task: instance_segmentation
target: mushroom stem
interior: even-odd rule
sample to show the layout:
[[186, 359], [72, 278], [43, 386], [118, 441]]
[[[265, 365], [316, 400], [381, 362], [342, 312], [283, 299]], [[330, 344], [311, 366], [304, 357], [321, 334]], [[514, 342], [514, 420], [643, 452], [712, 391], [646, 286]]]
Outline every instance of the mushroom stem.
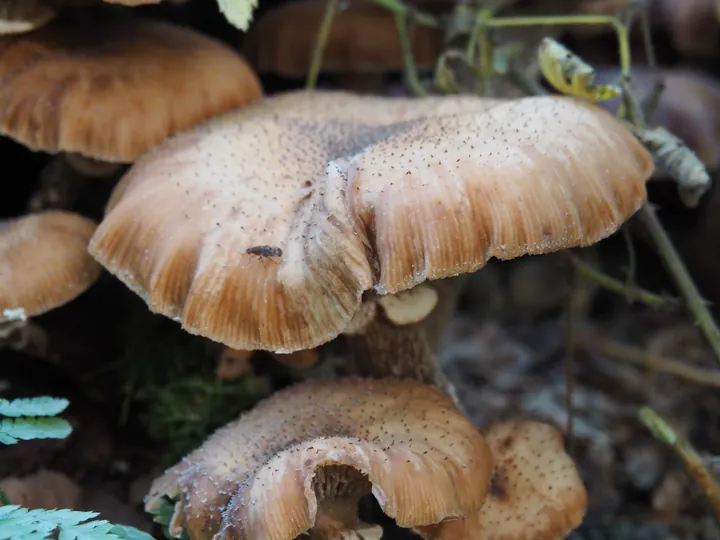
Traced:
[[425, 338], [432, 351], [436, 351], [449, 321], [455, 311], [460, 295], [471, 274], [460, 274], [460, 275], [432, 282], [432, 286], [438, 294], [438, 300], [436, 305], [432, 312], [424, 319], [420, 323], [425, 332]]
[[39, 186], [28, 202], [28, 209], [31, 213], [47, 209], [68, 209], [72, 208], [79, 194], [87, 183], [88, 178], [76, 170], [62, 154], [53, 158], [41, 172]]
[[317, 497], [318, 505], [314, 526], [307, 532], [312, 540], [380, 540], [382, 533], [381, 527], [364, 523], [358, 517], [358, 503], [362, 497], [371, 493], [372, 487], [368, 479], [358, 470], [346, 465], [332, 465], [319, 468], [313, 480], [313, 488]]
[[399, 326], [392, 323], [382, 312], [378, 312], [374, 320], [365, 327], [362, 333], [350, 336], [357, 371], [363, 376], [379, 378], [392, 377], [415, 380], [434, 385], [452, 398], [456, 405], [460, 407], [455, 389], [442, 372], [438, 364], [425, 331], [425, 321], [419, 323]]

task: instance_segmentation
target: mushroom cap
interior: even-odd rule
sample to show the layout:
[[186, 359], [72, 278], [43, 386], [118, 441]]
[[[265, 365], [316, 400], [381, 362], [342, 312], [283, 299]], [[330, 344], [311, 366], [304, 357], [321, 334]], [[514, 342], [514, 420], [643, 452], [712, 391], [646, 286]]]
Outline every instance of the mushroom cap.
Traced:
[[399, 292], [429, 279], [439, 279], [480, 269], [491, 257], [509, 259], [528, 254], [541, 254], [567, 248], [591, 245], [613, 233], [646, 201], [646, 183], [654, 169], [651, 155], [613, 116], [597, 106], [567, 97], [530, 97], [498, 105], [482, 114], [445, 115], [395, 135], [357, 154], [347, 166], [349, 209], [357, 231], [371, 247], [381, 272], [374, 288], [382, 294]]
[[[312, 528], [325, 503], [313, 484], [324, 468], [346, 466], [359, 472], [369, 480], [373, 494], [386, 514], [405, 527], [435, 523], [449, 517], [466, 515], [479, 510], [487, 493], [492, 465], [489, 450], [480, 433], [453, 405], [450, 399], [434, 388], [414, 381], [342, 379], [307, 382], [279, 392], [236, 421], [217, 431], [199, 448], [153, 483], [146, 502], [147, 512], [155, 512], [164, 497], [179, 498], [171, 525], [171, 534], [179, 534], [184, 525], [193, 539], [238, 539], [290, 540]], [[343, 491], [336, 484], [334, 494]]]
[[[336, 13], [327, 40], [321, 68], [322, 72], [376, 72], [399, 71], [404, 67], [403, 56], [394, 16], [389, 10], [367, 0], [350, 0], [347, 6]], [[253, 23], [244, 41], [243, 51], [251, 64], [261, 73], [269, 72], [288, 77], [304, 77], [309, 70], [317, 36], [322, 22], [327, 4], [324, 0], [301, 0], [287, 3], [264, 14]], [[419, 69], [432, 69], [444, 47], [442, 31], [417, 25], [411, 35], [411, 45], [415, 62]]]
[[[151, 310], [179, 320], [186, 330], [221, 342], [236, 349], [287, 352], [315, 347], [336, 337], [358, 311], [362, 293], [374, 284], [366, 245], [354, 232], [346, 211], [345, 176], [339, 162], [392, 133], [413, 126], [419, 118], [461, 111], [482, 111], [502, 101], [473, 98], [448, 99], [430, 98], [417, 100], [361, 97], [345, 93], [303, 91], [270, 98], [214, 119], [172, 139], [136, 163], [118, 185], [109, 201], [105, 217], [88, 248], [95, 258], [147, 302]], [[280, 257], [263, 257], [246, 251], [258, 245], [281, 249]]]
[[6, 135], [32, 149], [50, 153], [71, 152], [109, 162], [131, 162], [175, 132], [188, 128], [207, 118], [261, 97], [262, 91], [257, 78], [239, 55], [219, 42], [189, 29], [158, 21], [133, 18], [126, 20], [99, 20], [90, 24], [74, 25], [58, 19], [33, 33], [0, 39], [0, 134]]
[[95, 222], [76, 214], [60, 211], [46, 211], [41, 213], [28, 215], [18, 219], [0, 221], [0, 322], [12, 319], [9, 313], [21, 309], [27, 317], [38, 315], [60, 306], [74, 299], [92, 285], [99, 275], [101, 268], [87, 252], [87, 245], [96, 228]]
[[29, 32], [38, 28], [46, 24], [55, 17], [56, 11], [44, 3], [40, 0], [3, 0], [0, 4], [0, 36], [5, 35]]
[[553, 540], [565, 537], [582, 522], [587, 506], [587, 494], [573, 460], [565, 451], [562, 436], [556, 428], [546, 424], [530, 421], [504, 421], [493, 424], [482, 431], [491, 449], [495, 467], [489, 494], [480, 512], [466, 518], [444, 522], [436, 526], [420, 529], [421, 536], [429, 540]]

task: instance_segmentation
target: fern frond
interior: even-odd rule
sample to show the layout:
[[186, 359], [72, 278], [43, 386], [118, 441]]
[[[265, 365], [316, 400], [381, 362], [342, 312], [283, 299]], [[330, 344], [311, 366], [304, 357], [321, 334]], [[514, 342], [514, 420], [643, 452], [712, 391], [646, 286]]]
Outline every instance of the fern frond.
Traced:
[[49, 510], [39, 509], [29, 510], [16, 505], [0, 506], [0, 540], [44, 540], [51, 536], [57, 535], [58, 540], [153, 540], [153, 537], [132, 527], [120, 525], [115, 525], [105, 520], [94, 520], [100, 514], [96, 512], [84, 512], [64, 509], [56, 510]]
[[68, 399], [43, 396], [40, 397], [23, 398], [12, 400], [0, 399], [0, 416], [19, 417], [55, 416], [63, 411], [68, 407], [69, 403]]
[[60, 439], [65, 438], [72, 432], [72, 427], [66, 420], [53, 417], [66, 409], [69, 404], [67, 399], [41, 396], [43, 397], [25, 398], [12, 400], [0, 399], [0, 416], [9, 417], [0, 419], [0, 443], [8, 445], [16, 443], [20, 440], [45, 439]]

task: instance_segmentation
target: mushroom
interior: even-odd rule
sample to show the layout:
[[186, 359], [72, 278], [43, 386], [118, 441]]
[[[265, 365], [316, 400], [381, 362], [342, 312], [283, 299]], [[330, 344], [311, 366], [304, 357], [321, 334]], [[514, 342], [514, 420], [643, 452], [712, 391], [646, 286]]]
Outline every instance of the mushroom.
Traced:
[[184, 527], [192, 539], [254, 539], [291, 540], [307, 532], [311, 538], [327, 540], [380, 538], [377, 532], [358, 520], [357, 507], [359, 499], [372, 493], [386, 513], [404, 527], [428, 525], [479, 511], [488, 492], [492, 463], [490, 452], [480, 433], [453, 405], [448, 398], [430, 386], [411, 381], [356, 379], [305, 382], [276, 393], [234, 422], [218, 430], [204, 444], [152, 483], [145, 510], [155, 514], [168, 498], [176, 504], [168, 532], [179, 537]]
[[518, 420], [498, 422], [483, 430], [484, 437], [490, 447], [494, 462], [494, 469], [489, 493], [480, 511], [462, 519], [448, 520], [438, 525], [419, 529], [419, 533], [427, 540], [554, 540], [565, 537], [582, 522], [587, 506], [587, 494], [572, 458], [565, 452], [561, 433], [552, 426], [538, 422]]
[[87, 252], [87, 245], [97, 225], [89, 219], [73, 213], [58, 211], [47, 211], [11, 220], [0, 220], [0, 323], [19, 320], [38, 315], [63, 305], [77, 297], [92, 285], [99, 276], [101, 268]]
[[56, 15], [56, 11], [44, 3], [40, 0], [0, 0], [0, 36], [14, 34], [29, 32], [43, 26], [53, 19]]
[[[529, 98], [507, 102], [470, 97], [407, 99], [368, 97], [329, 92], [297, 92], [266, 99], [239, 111], [225, 114], [170, 140], [137, 163], [117, 186], [89, 249], [94, 258], [147, 301], [151, 310], [179, 320], [185, 329], [242, 350], [262, 349], [283, 353], [319, 346], [344, 331], [358, 312], [364, 295], [398, 293], [423, 283], [478, 270], [492, 257], [504, 259], [593, 244], [617, 230], [646, 200], [645, 183], [653, 169], [652, 158], [621, 124], [601, 108], [565, 97]], [[375, 376], [396, 375], [401, 364], [415, 365], [408, 374], [439, 373], [419, 323], [399, 327], [381, 313], [361, 336], [373, 353], [369, 367], [379, 366]], [[401, 362], [396, 344], [413, 341], [424, 359]]]
[[212, 116], [246, 104], [261, 97], [262, 91], [257, 78], [240, 56], [220, 42], [189, 29], [156, 20], [107, 18], [81, 23], [64, 18], [53, 21], [35, 32], [0, 39], [0, 132], [33, 150], [56, 154], [61, 152], [74, 155], [70, 165], [87, 162], [81, 171], [108, 174], [107, 170], [98, 171], [93, 160], [114, 164], [130, 163], [174, 133], [188, 128]]
[[10, 504], [15, 504], [30, 509], [37, 509], [41, 508], [49, 510], [61, 508], [66, 508], [70, 509], [79, 508], [82, 500], [82, 488], [65, 474], [45, 469], [41, 469], [30, 475], [19, 477], [7, 477], [0, 480], [0, 491], [5, 494]]
[[[393, 13], [387, 9], [370, 0], [349, 0], [345, 7], [338, 10], [333, 19], [324, 51], [321, 70], [336, 76], [345, 88], [375, 90], [378, 82], [382, 83], [384, 73], [402, 71], [405, 65], [400, 40]], [[261, 73], [271, 73], [290, 78], [303, 78], [308, 72], [327, 5], [326, 0], [298, 0], [282, 5], [257, 18], [246, 35], [242, 49], [251, 64]], [[410, 35], [413, 58], [419, 70], [432, 70], [444, 47], [442, 30], [417, 26]]]

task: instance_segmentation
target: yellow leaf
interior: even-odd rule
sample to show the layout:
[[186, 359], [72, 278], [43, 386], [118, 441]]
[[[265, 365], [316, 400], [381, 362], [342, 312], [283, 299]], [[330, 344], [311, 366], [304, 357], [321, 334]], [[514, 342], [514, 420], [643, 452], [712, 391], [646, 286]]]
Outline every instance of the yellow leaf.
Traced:
[[538, 54], [541, 70], [544, 76], [553, 87], [562, 93], [584, 98], [594, 102], [610, 100], [618, 96], [622, 90], [616, 85], [594, 85], [595, 72], [592, 67], [561, 44], [551, 38], [545, 38], [540, 45]]

